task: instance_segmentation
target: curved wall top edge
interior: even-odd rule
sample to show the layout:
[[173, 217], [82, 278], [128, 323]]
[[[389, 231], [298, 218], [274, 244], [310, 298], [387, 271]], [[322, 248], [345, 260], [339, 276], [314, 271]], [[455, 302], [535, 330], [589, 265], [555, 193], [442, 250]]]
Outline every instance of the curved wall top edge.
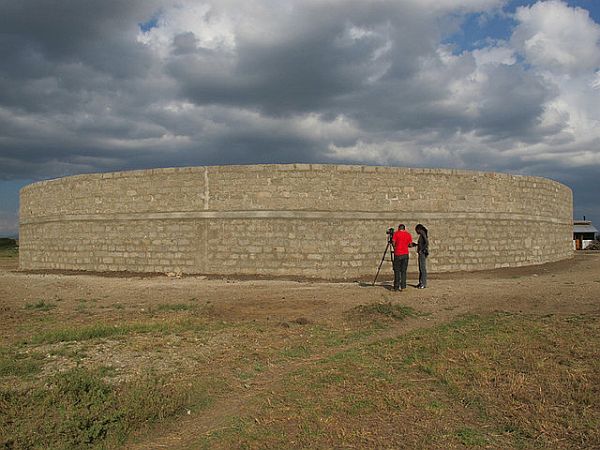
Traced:
[[50, 184], [66, 181], [143, 177], [150, 175], [155, 175], [177, 173], [203, 173], [208, 170], [217, 170], [223, 172], [245, 171], [250, 172], [257, 171], [312, 171], [316, 172], [331, 169], [341, 172], [393, 173], [453, 175], [463, 176], [486, 177], [504, 179], [515, 179], [534, 182], [543, 182], [553, 184], [571, 190], [568, 186], [549, 178], [536, 176], [513, 174], [505, 172], [482, 171], [465, 169], [427, 168], [393, 166], [338, 164], [289, 163], [285, 164], [216, 165], [158, 168], [122, 171], [87, 173], [54, 178], [31, 183], [21, 188], [19, 192], [23, 192]]

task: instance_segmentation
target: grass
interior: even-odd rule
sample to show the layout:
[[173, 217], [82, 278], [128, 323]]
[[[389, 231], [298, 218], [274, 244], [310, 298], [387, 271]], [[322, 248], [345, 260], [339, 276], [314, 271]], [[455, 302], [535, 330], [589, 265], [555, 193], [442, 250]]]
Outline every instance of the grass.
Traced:
[[390, 302], [385, 303], [374, 303], [366, 305], [360, 305], [353, 308], [348, 312], [348, 315], [358, 317], [385, 317], [397, 320], [402, 320], [408, 317], [415, 316], [416, 312], [413, 308]]
[[305, 358], [311, 355], [311, 349], [303, 345], [287, 347], [281, 351], [281, 355], [287, 358]]
[[75, 326], [55, 329], [34, 335], [23, 343], [28, 344], [52, 344], [60, 342], [80, 341], [84, 341], [96, 339], [122, 337], [133, 334], [146, 333], [172, 333], [201, 330], [206, 328], [206, 323], [201, 321], [193, 320], [180, 320], [182, 321], [167, 322], [163, 321], [157, 322], [148, 322], [128, 323], [111, 325], [107, 324], [99, 323], [87, 326]]
[[183, 303], [176, 303], [174, 304], [161, 304], [157, 305], [156, 310], [160, 312], [175, 312], [190, 311], [196, 309], [197, 306]]
[[199, 446], [223, 448], [292, 447], [328, 448], [335, 447], [445, 448], [462, 447], [485, 448], [599, 448], [600, 443], [600, 319], [597, 315], [572, 318], [496, 314], [484, 317], [469, 316], [445, 325], [366, 345], [357, 345], [289, 374], [268, 397], [257, 399], [252, 417], [242, 417], [236, 430], [226, 430], [215, 436], [205, 437]]
[[149, 373], [132, 382], [115, 386], [103, 380], [103, 370], [89, 370], [78, 368], [57, 375], [49, 379], [45, 385], [23, 391], [1, 388], [0, 393], [0, 448], [60, 448], [71, 449], [113, 447], [123, 442], [132, 430], [184, 413], [191, 408], [197, 410], [207, 408], [211, 403], [211, 384], [203, 380], [191, 379], [184, 383]]
[[18, 353], [13, 349], [0, 348], [0, 377], [25, 377], [39, 373], [41, 370], [43, 357], [36, 353], [32, 353], [23, 355]]
[[56, 304], [48, 302], [44, 301], [46, 300], [41, 299], [34, 303], [26, 303], [24, 308], [27, 310], [46, 311], [48, 311], [56, 307]]
[[488, 442], [483, 433], [477, 430], [469, 428], [462, 428], [456, 431], [456, 435], [462, 444], [469, 447], [480, 447], [484, 446]]
[[[600, 448], [600, 316], [587, 314], [542, 317], [516, 314], [469, 315], [448, 323], [403, 334], [403, 319], [420, 317], [423, 313], [396, 303], [372, 303], [350, 309], [341, 326], [292, 319], [285, 328], [278, 319], [268, 322], [241, 321], [224, 323], [219, 317], [196, 317], [199, 309], [187, 303], [159, 304], [153, 311], [182, 313], [148, 317], [130, 308], [118, 314], [120, 321], [109, 325], [77, 309], [78, 301], [73, 302], [74, 322], [40, 320], [57, 314], [35, 314], [57, 305], [40, 299], [27, 307], [26, 340], [14, 338], [15, 346], [0, 348], [0, 448], [118, 448], [155, 427], [179, 427], [178, 418], [190, 411], [203, 411], [198, 417], [215, 417], [213, 429], [200, 435], [190, 448]], [[236, 414], [227, 420], [218, 406], [224, 402], [226, 414]]]

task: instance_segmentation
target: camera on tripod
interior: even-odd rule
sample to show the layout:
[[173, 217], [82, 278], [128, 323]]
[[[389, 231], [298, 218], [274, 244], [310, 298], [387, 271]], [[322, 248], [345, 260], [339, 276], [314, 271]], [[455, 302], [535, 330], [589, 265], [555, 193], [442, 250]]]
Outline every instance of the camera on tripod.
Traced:
[[388, 236], [388, 242], [392, 242], [393, 235], [395, 231], [393, 227], [392, 227], [388, 229], [387, 229], [386, 233]]
[[372, 284], [374, 286], [380, 271], [382, 265], [384, 261], [389, 249], [390, 255], [390, 259], [393, 264], [394, 256], [393, 254], [394, 250], [394, 246], [393, 237], [395, 230], [392, 226], [386, 230], [387, 240], [387, 244], [385, 249], [380, 263], [376, 274]]

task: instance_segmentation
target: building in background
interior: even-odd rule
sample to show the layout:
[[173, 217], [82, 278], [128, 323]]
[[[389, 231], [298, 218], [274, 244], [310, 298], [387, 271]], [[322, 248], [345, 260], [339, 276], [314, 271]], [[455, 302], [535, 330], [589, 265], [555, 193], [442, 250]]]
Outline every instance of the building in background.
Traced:
[[593, 225], [591, 221], [585, 219], [585, 215], [583, 220], [574, 220], [573, 233], [573, 238], [574, 248], [577, 250], [581, 250], [586, 248], [596, 239], [598, 235], [598, 231]]

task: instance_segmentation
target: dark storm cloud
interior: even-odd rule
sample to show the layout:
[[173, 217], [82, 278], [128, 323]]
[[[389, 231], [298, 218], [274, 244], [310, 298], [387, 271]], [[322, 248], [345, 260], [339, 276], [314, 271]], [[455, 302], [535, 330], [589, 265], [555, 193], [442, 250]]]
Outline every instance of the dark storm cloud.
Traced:
[[239, 56], [232, 58], [215, 51], [198, 52], [194, 54], [178, 55], [172, 58], [169, 65], [170, 73], [180, 84], [183, 96], [197, 104], [225, 104], [243, 107], [259, 108], [270, 115], [299, 113], [327, 108], [336, 98], [360, 89], [370, 69], [368, 58], [373, 49], [364, 48], [359, 51], [352, 48], [338, 48], [334, 41], [336, 36], [342, 32], [339, 25], [318, 34], [303, 36], [298, 41], [279, 43], [269, 47], [263, 47], [242, 42], [238, 48]]
[[[1, 1], [0, 44], [6, 50], [0, 63], [0, 179], [29, 178], [45, 178], [86, 171], [113, 170], [135, 158], [135, 152], [129, 151], [125, 141], [160, 136], [165, 132], [162, 127], [144, 119], [143, 108], [164, 90], [143, 88], [156, 88], [154, 80], [146, 79], [146, 72], [154, 59], [149, 50], [135, 41], [139, 20], [147, 16], [151, 2], [89, 1], [31, 1], [9, 2]], [[113, 143], [120, 140], [122, 145]]]
[[[197, 104], [225, 104], [243, 107], [257, 108], [269, 115], [304, 113], [308, 111], [346, 113], [346, 108], [358, 106], [342, 101], [348, 97], [358, 99], [360, 93], [367, 97], [374, 83], [368, 80], [372, 77], [384, 77], [399, 80], [413, 76], [419, 69], [419, 58], [435, 50], [436, 36], [422, 31], [436, 30], [431, 17], [424, 16], [419, 9], [383, 2], [375, 4], [355, 3], [336, 8], [326, 3], [305, 8], [292, 17], [284, 17], [273, 30], [273, 39], [267, 42], [244, 34], [237, 36], [235, 52], [193, 48], [197, 40], [190, 32], [175, 37], [175, 47], [168, 64], [169, 72], [179, 84], [184, 97]], [[379, 59], [376, 52], [383, 52]]]
[[178, 34], [174, 39], [174, 49], [168, 61], [168, 71], [179, 86], [182, 97], [198, 105], [217, 104], [256, 109], [273, 116], [317, 112], [326, 117], [344, 115], [355, 120], [358, 127], [367, 132], [394, 133], [399, 130], [436, 129], [475, 133], [495, 139], [535, 136], [545, 103], [557, 95], [552, 85], [535, 74], [527, 72], [519, 66], [499, 66], [490, 71], [488, 79], [479, 86], [479, 104], [475, 113], [466, 110], [460, 99], [453, 99], [452, 83], [468, 76], [477, 68], [471, 55], [456, 56], [453, 63], [442, 62], [436, 52], [440, 36], [435, 16], [425, 14], [420, 10], [383, 2], [374, 7], [358, 3], [341, 9], [318, 7], [308, 8], [293, 18], [293, 23], [279, 25], [275, 31], [275, 38], [271, 42], [258, 41], [243, 35], [237, 37], [235, 52], [225, 52], [220, 49], [197, 48], [198, 40], [193, 33]]
[[[118, 0], [21, 0], [17, 1], [4, 0], [0, 2], [0, 27], [3, 44], [20, 44], [15, 47], [20, 58], [26, 62], [28, 58], [43, 58], [54, 63], [81, 63], [115, 76], [134, 76], [143, 73], [146, 54], [138, 48], [123, 44], [125, 37], [135, 36], [138, 30], [136, 24], [147, 16], [156, 6], [156, 2], [151, 1], [133, 0], [124, 1]], [[4, 61], [3, 67], [10, 67], [16, 60]], [[36, 75], [34, 70], [21, 75]], [[37, 72], [38, 77], [45, 74]]]
[[[475, 115], [466, 114], [460, 101], [453, 100], [449, 85], [475, 68], [469, 55], [447, 66], [435, 53], [441, 36], [436, 16], [410, 2], [400, 5], [394, 2], [309, 3], [294, 15], [284, 14], [260, 23], [272, 36], [270, 40], [242, 30], [236, 35], [235, 49], [202, 47], [193, 31], [174, 32], [164, 56], [137, 41], [141, 24], [157, 14], [157, 4], [139, 1], [65, 1], [57, 2], [28, 0], [21, 2], [3, 2], [3, 43], [11, 50], [1, 66], [0, 101], [10, 114], [0, 115], [0, 125], [12, 138], [0, 144], [3, 156], [42, 163], [55, 159], [68, 168], [78, 158], [118, 162], [117, 169], [129, 160], [131, 146], [146, 145], [150, 154], [161, 136], [183, 136], [180, 149], [196, 148], [196, 164], [211, 159], [207, 142], [220, 149], [237, 134], [229, 119], [223, 119], [220, 136], [211, 135], [209, 140], [198, 132], [206, 125], [179, 113], [176, 118], [156, 110], [172, 101], [187, 101], [201, 108], [213, 105], [260, 112], [267, 117], [296, 116], [308, 113], [317, 114], [326, 122], [342, 115], [354, 121], [355, 129], [394, 137], [399, 130], [438, 129], [439, 133], [476, 130], [478, 134], [516, 135], [535, 123], [549, 92], [532, 76], [511, 68], [500, 70], [482, 88], [485, 101]], [[323, 159], [329, 143], [340, 143], [339, 138], [314, 142], [311, 137], [294, 136], [294, 140], [304, 141], [307, 151], [283, 147], [267, 153], [278, 163], [302, 156], [305, 160]], [[244, 162], [263, 161], [262, 148], [253, 146], [250, 138], [244, 146]], [[137, 150], [139, 160], [148, 160]], [[156, 19], [156, 27], [166, 26]], [[267, 134], [263, 140], [273, 141]]]
[[599, 199], [600, 185], [597, 168], [587, 168], [576, 173], [563, 173], [557, 175], [557, 179], [571, 187], [574, 194], [574, 216], [579, 219], [586, 215], [588, 219], [595, 218], [595, 224], [597, 228], [600, 223], [600, 203]]

